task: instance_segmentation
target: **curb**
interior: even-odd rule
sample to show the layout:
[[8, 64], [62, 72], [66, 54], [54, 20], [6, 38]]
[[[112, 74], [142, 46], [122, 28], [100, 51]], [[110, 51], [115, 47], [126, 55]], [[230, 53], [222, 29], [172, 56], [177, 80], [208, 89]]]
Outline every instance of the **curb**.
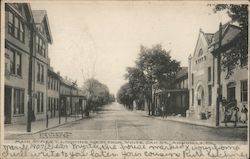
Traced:
[[135, 113], [139, 114], [145, 117], [149, 117], [155, 119], [165, 121], [169, 121], [183, 123], [191, 125], [201, 126], [205, 127], [216, 128], [247, 128], [247, 125], [244, 126], [244, 125], [233, 127], [235, 126], [226, 126], [228, 127], [222, 126], [217, 126], [205, 124], [205, 125], [202, 124], [189, 122], [185, 121], [181, 121], [173, 119], [165, 118], [165, 119], [154, 117], [156, 116], [151, 116], [143, 114], [140, 113], [135, 111]]
[[82, 120], [85, 119], [84, 117], [83, 119], [79, 119], [72, 121], [60, 124], [47, 128], [46, 128], [42, 130], [36, 131], [38, 132], [34, 132], [31, 134], [36, 134], [50, 129], [59, 127], [60, 126], [64, 125], [75, 122], [76, 121]]
[[19, 132], [12, 133], [8, 133], [8, 131], [3, 133], [6, 135], [7, 134], [11, 135], [11, 134], [26, 135], [31, 135], [39, 133], [44, 131], [58, 127], [64, 125], [75, 122], [76, 121], [82, 120], [88, 118], [86, 117], [85, 117], [82, 119], [82, 118], [68, 122], [67, 122], [60, 124], [50, 127], [40, 130], [33, 132], [23, 132], [19, 133]]

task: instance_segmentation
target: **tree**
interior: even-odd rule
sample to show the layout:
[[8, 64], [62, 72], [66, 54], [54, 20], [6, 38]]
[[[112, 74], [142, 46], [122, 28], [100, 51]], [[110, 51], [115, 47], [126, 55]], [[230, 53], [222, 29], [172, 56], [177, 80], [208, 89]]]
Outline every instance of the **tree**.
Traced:
[[[156, 44], [158, 45], [155, 45], [151, 48], [147, 48], [143, 46], [141, 46], [139, 57], [136, 62], [136, 66], [143, 72], [147, 82], [146, 96], [149, 100], [150, 105], [148, 105], [149, 109], [149, 110], [153, 116], [154, 114], [155, 107], [153, 104], [152, 94], [156, 93], [151, 91], [158, 89], [159, 88], [165, 89], [163, 88], [170, 88], [172, 80], [174, 79], [176, 74], [180, 69], [180, 63], [175, 60], [172, 60], [170, 55], [170, 51], [168, 51], [164, 50], [160, 44]], [[150, 106], [151, 104], [151, 108], [150, 110]]]
[[109, 103], [110, 98], [110, 95], [108, 87], [104, 84], [93, 78], [89, 78], [91, 79], [87, 79], [84, 83], [83, 89], [87, 95], [87, 111], [93, 110], [96, 111], [98, 107], [102, 106]]
[[115, 102], [115, 98], [114, 94], [110, 94], [109, 97], [109, 101], [110, 103]]
[[153, 94], [152, 90], [153, 86], [155, 89], [160, 88], [167, 88], [171, 87], [171, 82], [175, 77], [176, 73], [180, 70], [180, 63], [175, 60], [171, 60], [170, 51], [164, 50], [160, 44], [155, 45], [151, 47], [153, 48], [148, 48], [141, 45], [139, 57], [136, 61], [136, 67], [128, 67], [125, 77], [129, 82], [125, 85], [126, 89], [130, 89], [125, 93], [130, 93], [131, 97], [130, 96], [129, 101], [133, 99], [134, 100], [142, 100], [146, 98], [148, 105], [148, 113], [154, 115], [154, 108], [152, 100], [152, 94]]
[[128, 108], [131, 109], [132, 107], [133, 102], [134, 98], [132, 94], [133, 94], [132, 91], [131, 85], [128, 83], [124, 83], [126, 84], [123, 84], [120, 88], [117, 93], [117, 99], [119, 103], [124, 105]]
[[127, 69], [127, 73], [125, 75], [125, 79], [126, 79], [130, 82], [128, 82], [131, 88], [132, 95], [135, 101], [136, 101], [139, 107], [144, 106], [144, 101], [147, 94], [146, 95], [148, 88], [149, 90], [149, 84], [148, 84], [145, 76], [143, 72], [139, 69], [135, 67], [128, 67]]
[[232, 22], [236, 22], [240, 25], [241, 31], [240, 36], [236, 44], [232, 46], [231, 51], [223, 54], [223, 57], [221, 62], [223, 70], [228, 70], [227, 74], [227, 78], [228, 77], [233, 74], [233, 72], [234, 68], [244, 61], [248, 62], [247, 61], [248, 57], [248, 5], [246, 4], [236, 4], [238, 5], [232, 4], [216, 4], [218, 5], [213, 5], [213, 9], [215, 13], [224, 10], [226, 10], [229, 17], [231, 18]]

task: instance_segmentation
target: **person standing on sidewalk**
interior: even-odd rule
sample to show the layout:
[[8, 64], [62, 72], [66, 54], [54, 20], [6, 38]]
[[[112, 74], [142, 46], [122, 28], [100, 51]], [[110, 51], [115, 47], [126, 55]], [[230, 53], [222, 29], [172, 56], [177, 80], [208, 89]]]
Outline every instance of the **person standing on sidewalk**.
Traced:
[[164, 105], [162, 103], [161, 108], [161, 115], [163, 119], [166, 115], [166, 109]]
[[234, 123], [235, 128], [237, 125], [238, 117], [238, 113], [239, 109], [236, 104], [236, 102], [232, 109], [232, 115], [231, 119]]
[[163, 118], [166, 117], [167, 117], [167, 112], [165, 104], [163, 107]]
[[246, 123], [247, 119], [247, 114], [248, 110], [244, 104], [241, 110], [241, 121], [244, 123]]
[[230, 111], [229, 113], [228, 103], [226, 99], [225, 98], [224, 96], [221, 101], [221, 104], [223, 108], [224, 116], [224, 121], [226, 127], [227, 125], [228, 118]]

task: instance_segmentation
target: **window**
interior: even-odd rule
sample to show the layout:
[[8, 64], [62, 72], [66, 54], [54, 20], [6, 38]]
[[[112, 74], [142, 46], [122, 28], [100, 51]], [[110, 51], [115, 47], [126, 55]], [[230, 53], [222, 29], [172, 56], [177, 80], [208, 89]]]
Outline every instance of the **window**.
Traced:
[[24, 27], [23, 23], [18, 17], [13, 15], [13, 13], [9, 12], [8, 17], [8, 30], [9, 34], [13, 35], [13, 36], [19, 40], [19, 41], [24, 42]]
[[227, 84], [227, 99], [230, 100], [235, 100], [236, 98], [235, 99], [236, 96], [235, 91], [236, 83], [235, 82], [231, 82]]
[[24, 91], [20, 89], [14, 89], [14, 115], [23, 114], [24, 114]]
[[14, 17], [12, 13], [10, 11], [8, 14], [8, 30], [9, 34], [13, 35], [14, 33]]
[[45, 43], [37, 34], [36, 39], [36, 52], [45, 57], [45, 52], [46, 48]]
[[14, 35], [17, 39], [19, 35], [18, 29], [19, 31], [19, 21], [17, 17], [14, 17]]
[[243, 58], [241, 58], [240, 63], [241, 63], [241, 67], [247, 66], [248, 62], [248, 56], [247, 56]]
[[16, 71], [15, 69], [17, 75], [21, 76], [21, 55], [18, 53], [14, 54], [16, 55], [16, 68], [15, 66]]
[[41, 83], [44, 83], [44, 66], [42, 64], [38, 63], [37, 62], [38, 66], [37, 64], [38, 68], [37, 73], [37, 81]]
[[50, 100], [49, 96], [47, 100], [48, 102], [48, 111], [50, 111]]
[[194, 89], [192, 89], [192, 105], [194, 105]]
[[39, 42], [39, 38], [40, 37], [36, 36], [36, 51], [38, 54], [39, 46], [39, 44], [38, 46]]
[[10, 66], [10, 72], [11, 74], [15, 74], [15, 54], [13, 50], [9, 50]]
[[52, 91], [53, 81], [54, 81], [52, 77], [51, 80], [50, 88]]
[[59, 103], [59, 99], [57, 97], [56, 102], [56, 110], [59, 110], [59, 105], [58, 107]]
[[10, 61], [10, 73], [15, 75], [22, 76], [22, 61], [21, 54], [18, 52], [12, 49], [8, 49], [8, 53]]
[[243, 102], [247, 102], [248, 100], [248, 84], [246, 79], [245, 81], [241, 81], [241, 101]]
[[192, 79], [191, 80], [193, 86], [194, 83], [194, 74], [192, 72]]
[[49, 90], [50, 88], [49, 89], [50, 84], [50, 77], [48, 77], [47, 86]]
[[208, 67], [208, 82], [211, 82], [211, 67]]
[[211, 85], [208, 85], [208, 106], [211, 106], [212, 102], [212, 89]]
[[203, 55], [203, 51], [204, 50], [200, 49], [198, 54], [198, 58], [199, 57]]
[[44, 112], [44, 94], [41, 92], [37, 92], [37, 112], [40, 113]]

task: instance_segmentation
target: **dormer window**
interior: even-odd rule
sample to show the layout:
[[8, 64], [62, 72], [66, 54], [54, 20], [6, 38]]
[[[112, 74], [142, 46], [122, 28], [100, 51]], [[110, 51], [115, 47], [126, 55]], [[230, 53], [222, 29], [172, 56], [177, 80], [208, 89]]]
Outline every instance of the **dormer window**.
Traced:
[[203, 51], [204, 50], [200, 49], [198, 55], [198, 57], [201, 57], [203, 55]]

